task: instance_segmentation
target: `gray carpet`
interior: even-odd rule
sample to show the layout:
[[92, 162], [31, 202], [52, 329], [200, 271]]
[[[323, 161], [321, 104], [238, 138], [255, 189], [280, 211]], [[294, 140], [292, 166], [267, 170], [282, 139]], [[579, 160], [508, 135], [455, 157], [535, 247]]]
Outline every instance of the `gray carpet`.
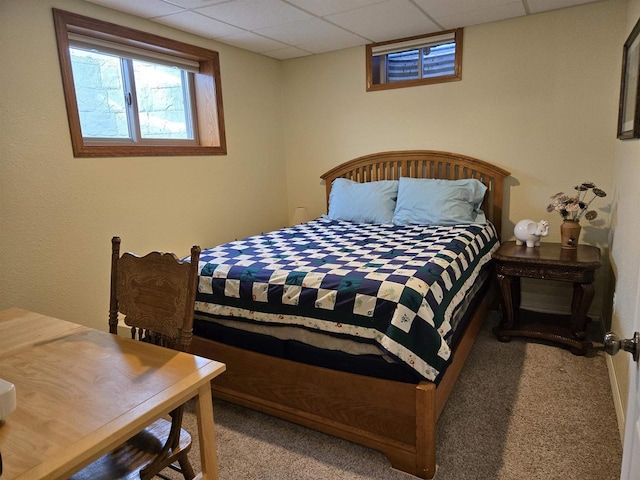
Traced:
[[[600, 480], [619, 480], [621, 447], [609, 381], [603, 352], [597, 351], [586, 357], [578, 357], [561, 348], [517, 340], [507, 343], [499, 343], [490, 331], [498, 322], [498, 313], [492, 312], [485, 324], [440, 419], [437, 429], [437, 480], [521, 480], [525, 479]], [[220, 480], [362, 480], [366, 479], [405, 480], [415, 477], [393, 470], [385, 457], [378, 452], [259, 413], [216, 400], [214, 410], [217, 433]], [[197, 438], [190, 453], [195, 469], [200, 471]], [[193, 435], [196, 431], [193, 413], [188, 413], [184, 425]]]

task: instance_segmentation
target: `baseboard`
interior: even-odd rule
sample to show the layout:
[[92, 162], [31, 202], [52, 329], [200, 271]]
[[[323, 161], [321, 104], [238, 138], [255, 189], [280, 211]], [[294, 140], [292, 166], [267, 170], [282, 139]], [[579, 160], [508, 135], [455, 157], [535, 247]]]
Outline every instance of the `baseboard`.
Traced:
[[624, 433], [626, 420], [623, 407], [623, 403], [618, 386], [617, 377], [612, 358], [609, 354], [605, 356], [610, 381], [616, 415], [621, 442], [624, 443]]

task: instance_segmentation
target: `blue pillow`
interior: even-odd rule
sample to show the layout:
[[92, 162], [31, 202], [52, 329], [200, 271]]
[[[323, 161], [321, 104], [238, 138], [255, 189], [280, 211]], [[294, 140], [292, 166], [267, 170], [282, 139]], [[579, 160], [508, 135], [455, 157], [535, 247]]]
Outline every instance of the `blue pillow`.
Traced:
[[481, 205], [487, 188], [483, 183], [475, 179], [446, 180], [438, 179], [420, 179], [401, 177], [399, 181], [399, 187], [396, 207], [392, 223], [399, 225], [447, 225], [477, 223], [486, 223], [486, 219], [481, 209]]
[[344, 220], [361, 223], [369, 223], [390, 224], [394, 214], [398, 189], [398, 180], [385, 180], [363, 183], [342, 178], [338, 178], [333, 181], [329, 199], [329, 208], [328, 217], [334, 220]]

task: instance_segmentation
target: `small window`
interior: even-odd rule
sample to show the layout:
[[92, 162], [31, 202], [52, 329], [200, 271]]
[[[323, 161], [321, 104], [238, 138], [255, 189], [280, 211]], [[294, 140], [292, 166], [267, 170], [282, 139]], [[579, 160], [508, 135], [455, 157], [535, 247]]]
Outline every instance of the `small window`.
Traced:
[[79, 156], [185, 155], [226, 154], [218, 55], [216, 52], [130, 29], [54, 9], [57, 40], [74, 155]]
[[367, 82], [367, 91], [388, 89], [452, 81], [461, 79], [462, 35], [462, 29], [457, 29], [444, 32], [392, 41], [370, 44], [366, 46]]

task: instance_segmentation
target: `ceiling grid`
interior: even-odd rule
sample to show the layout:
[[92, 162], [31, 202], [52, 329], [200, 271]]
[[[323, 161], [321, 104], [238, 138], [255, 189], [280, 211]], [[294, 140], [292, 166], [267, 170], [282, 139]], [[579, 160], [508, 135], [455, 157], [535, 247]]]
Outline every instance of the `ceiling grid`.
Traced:
[[122, 11], [230, 45], [281, 60], [328, 52], [378, 42], [507, 19], [604, 0], [136, 0], [86, 0], [92, 3]]

